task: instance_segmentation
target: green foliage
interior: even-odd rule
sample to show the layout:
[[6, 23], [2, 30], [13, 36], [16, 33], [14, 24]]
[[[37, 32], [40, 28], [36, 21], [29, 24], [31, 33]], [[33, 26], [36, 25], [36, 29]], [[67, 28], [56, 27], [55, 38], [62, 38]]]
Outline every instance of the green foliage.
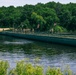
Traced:
[[41, 66], [37, 66], [33, 69], [35, 69], [35, 71], [34, 75], [43, 75], [43, 68]]
[[54, 26], [53, 25], [54, 32], [59, 32], [59, 33], [68, 31], [64, 28], [58, 25]]
[[70, 24], [72, 16], [71, 17], [71, 12], [68, 11], [70, 10], [67, 10], [63, 9], [62, 14], [60, 17], [60, 21], [63, 27], [68, 28], [68, 27]]
[[[44, 73], [44, 68], [41, 66], [36, 64], [32, 65], [32, 63], [28, 63], [24, 60], [18, 61], [15, 68], [12, 69], [8, 71], [9, 65], [7, 61], [2, 61], [1, 59], [0, 64], [0, 75], [68, 75], [73, 75], [73, 73], [71, 69], [70, 70], [69, 66], [66, 66], [64, 70], [65, 71], [61, 71], [61, 69], [59, 68], [54, 68], [48, 67], [46, 70], [45, 74]], [[40, 59], [37, 58], [36, 60], [38, 61]]]
[[25, 20], [25, 21], [21, 23], [20, 27], [24, 28], [22, 29], [30, 28], [28, 19]]
[[9, 66], [8, 62], [6, 61], [4, 61], [0, 60], [0, 75], [7, 75], [7, 70]]
[[34, 12], [31, 14], [31, 18], [33, 22], [33, 24], [35, 24], [34, 28], [37, 28], [37, 25], [40, 24], [40, 29], [42, 30], [43, 27], [46, 22], [43, 18], [43, 17]]
[[75, 31], [76, 29], [76, 16], [74, 16], [74, 18], [73, 16], [70, 24], [68, 28], [70, 30]]
[[10, 75], [14, 74], [19, 75], [43, 75], [43, 68], [40, 66], [35, 66], [35, 68], [32, 64], [28, 63], [25, 63], [24, 61], [21, 61], [17, 62], [16, 68], [10, 71]]
[[66, 75], [73, 75], [73, 74], [72, 70], [71, 70], [69, 65], [67, 65], [64, 70], [63, 74]]
[[46, 71], [46, 75], [63, 75], [63, 74], [60, 69], [52, 68], [48, 68], [47, 73]]
[[36, 30], [37, 25], [40, 24], [40, 29], [38, 30], [43, 31], [41, 30], [45, 31], [49, 30], [51, 27], [55, 22], [59, 23], [61, 27], [63, 27], [68, 30], [71, 31], [71, 30], [74, 31], [76, 30], [76, 26], [75, 22], [76, 16], [76, 3], [62, 4], [58, 2], [59, 3], [53, 2], [49, 2], [45, 4], [41, 3], [39, 3], [35, 5], [27, 5], [27, 4], [22, 7], [21, 6], [17, 7], [12, 6], [6, 7], [2, 6], [4, 7], [0, 7], [0, 27], [4, 27], [8, 28], [9, 27], [13, 27], [13, 24], [15, 28], [18, 28], [22, 23], [24, 24], [24, 28], [30, 28], [34, 29], [35, 28]]

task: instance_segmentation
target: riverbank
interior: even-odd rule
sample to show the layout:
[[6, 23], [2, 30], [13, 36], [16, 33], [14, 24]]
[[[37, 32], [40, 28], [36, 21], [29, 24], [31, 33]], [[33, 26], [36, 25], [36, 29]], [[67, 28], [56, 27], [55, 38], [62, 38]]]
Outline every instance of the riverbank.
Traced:
[[4, 35], [16, 37], [26, 39], [37, 41], [39, 41], [51, 43], [62, 44], [72, 46], [76, 46], [76, 38], [70, 37], [72, 38], [69, 37], [57, 36], [58, 35], [54, 36], [56, 35], [51, 36], [53, 35], [50, 36], [44, 35], [30, 34], [24, 34], [11, 32], [0, 32], [1, 35]]

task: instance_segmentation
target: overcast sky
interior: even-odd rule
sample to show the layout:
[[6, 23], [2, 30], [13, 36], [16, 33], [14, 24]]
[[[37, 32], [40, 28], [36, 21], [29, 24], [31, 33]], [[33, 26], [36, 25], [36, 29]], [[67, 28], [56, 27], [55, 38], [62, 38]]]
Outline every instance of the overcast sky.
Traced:
[[30, 4], [34, 5], [38, 3], [46, 3], [52, 1], [63, 3], [67, 3], [71, 2], [76, 3], [76, 0], [0, 0], [0, 7], [3, 6], [11, 6], [9, 5], [18, 6], [22, 6], [26, 4]]

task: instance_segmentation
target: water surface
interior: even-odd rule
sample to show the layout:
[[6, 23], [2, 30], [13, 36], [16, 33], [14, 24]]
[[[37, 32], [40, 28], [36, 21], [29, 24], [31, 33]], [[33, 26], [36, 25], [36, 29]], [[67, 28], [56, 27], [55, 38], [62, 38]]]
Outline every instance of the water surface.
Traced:
[[64, 67], [64, 65], [70, 65], [71, 69], [75, 72], [76, 72], [76, 47], [67, 46], [54, 44], [50, 43], [47, 43], [32, 41], [24, 39], [15, 38], [11, 37], [3, 36], [0, 35], [0, 59], [3, 60], [8, 60], [10, 64], [11, 68], [15, 67], [16, 63], [16, 61], [21, 60], [27, 58], [31, 59], [30, 60], [30, 62], [34, 63], [34, 61], [36, 58], [40, 58], [40, 61], [38, 63], [45, 67], [49, 66], [54, 67], [52, 66], [59, 67]]

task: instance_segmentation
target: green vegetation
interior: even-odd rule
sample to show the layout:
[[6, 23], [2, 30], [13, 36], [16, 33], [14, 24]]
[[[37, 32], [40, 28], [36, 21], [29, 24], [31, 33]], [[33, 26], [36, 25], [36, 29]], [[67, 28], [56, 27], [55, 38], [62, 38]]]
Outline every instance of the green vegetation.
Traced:
[[58, 25], [54, 26], [53, 25], [54, 32], [58, 33], [59, 31], [59, 33], [62, 32], [66, 32], [68, 31], [64, 28]]
[[[58, 2], [58, 3], [53, 2], [49, 2], [45, 4], [39, 3], [35, 5], [27, 5], [15, 7], [14, 6], [4, 7], [5, 6], [1, 7], [0, 8], [0, 28], [4, 28], [7, 27], [5, 28], [13, 27], [17, 29], [21, 28], [24, 29], [26, 28], [31, 29], [42, 31], [49, 31], [54, 25], [54, 23], [56, 23], [55, 32], [60, 32], [58, 31], [63, 32], [66, 30], [69, 31], [75, 31], [76, 29], [76, 3], [62, 4]], [[39, 28], [36, 27], [39, 25]]]
[[[69, 75], [73, 75], [73, 74], [69, 67], [67, 67], [63, 70], [65, 71], [61, 71], [61, 69], [59, 68], [52, 68], [48, 67], [45, 72], [45, 74], [44, 73], [44, 68], [38, 64], [31, 65], [33, 64], [29, 63], [28, 63], [23, 60], [19, 61], [18, 61], [15, 68], [11, 69], [13, 70], [8, 70], [9, 68], [8, 62], [6, 61], [0, 61], [0, 75]], [[36, 58], [36, 60], [37, 60], [37, 59]]]
[[0, 75], [7, 75], [7, 73], [9, 65], [7, 61], [0, 61]]

